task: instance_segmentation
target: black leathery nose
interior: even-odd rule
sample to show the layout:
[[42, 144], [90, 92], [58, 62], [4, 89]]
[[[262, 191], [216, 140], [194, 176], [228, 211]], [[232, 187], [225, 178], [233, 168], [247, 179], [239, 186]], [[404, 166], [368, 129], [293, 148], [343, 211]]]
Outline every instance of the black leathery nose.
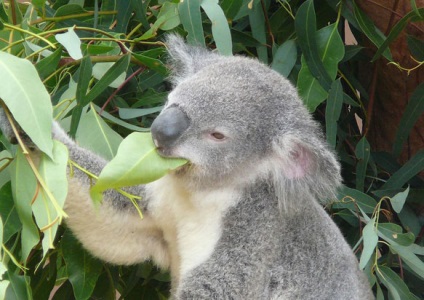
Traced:
[[162, 112], [154, 121], [151, 127], [151, 131], [153, 139], [157, 147], [168, 147], [172, 145], [190, 125], [190, 121], [185, 112], [184, 112], [178, 107], [169, 107]]

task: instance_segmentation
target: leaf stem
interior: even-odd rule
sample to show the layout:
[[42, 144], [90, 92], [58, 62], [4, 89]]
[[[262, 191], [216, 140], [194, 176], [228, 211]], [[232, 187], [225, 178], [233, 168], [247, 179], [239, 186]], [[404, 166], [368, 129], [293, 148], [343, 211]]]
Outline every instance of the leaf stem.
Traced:
[[32, 32], [21, 28], [17, 26], [12, 25], [5, 23], [4, 22], [4, 27], [24, 33], [29, 35], [35, 38], [37, 38], [43, 41], [48, 44], [48, 45], [54, 49], [56, 49], [56, 45], [55, 45], [45, 38], [40, 35], [42, 34], [36, 34]]

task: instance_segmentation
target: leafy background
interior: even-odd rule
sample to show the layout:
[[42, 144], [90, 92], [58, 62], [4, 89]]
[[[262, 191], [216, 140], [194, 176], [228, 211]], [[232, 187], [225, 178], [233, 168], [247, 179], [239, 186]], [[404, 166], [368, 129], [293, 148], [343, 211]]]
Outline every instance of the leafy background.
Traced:
[[[322, 123], [328, 141], [337, 151], [343, 166], [344, 186], [337, 199], [328, 209], [354, 249], [378, 299], [424, 299], [423, 225], [424, 221], [424, 186], [422, 173], [424, 166], [423, 135], [424, 86], [422, 82], [424, 57], [424, 1], [338, 1], [202, 0], [168, 1], [164, 0], [94, 1], [70, 0], [21, 2], [10, 0], [0, 2], [0, 97], [20, 127], [31, 139], [18, 140], [20, 146], [13, 145], [2, 135], [0, 139], [0, 202], [1, 228], [0, 299], [166, 299], [169, 295], [169, 276], [148, 263], [132, 267], [111, 266], [94, 258], [84, 251], [66, 227], [57, 225], [66, 216], [62, 209], [66, 190], [65, 168], [67, 164], [66, 148], [49, 138], [52, 115], [82, 145], [109, 159], [113, 157], [122, 138], [134, 131], [146, 131], [165, 101], [169, 88], [163, 34], [172, 31], [185, 36], [190, 43], [209, 47], [225, 55], [240, 54], [255, 57], [290, 79], [309, 108]], [[44, 152], [38, 159], [31, 157], [26, 151], [33, 143]], [[346, 32], [352, 32], [355, 43], [347, 45]]]

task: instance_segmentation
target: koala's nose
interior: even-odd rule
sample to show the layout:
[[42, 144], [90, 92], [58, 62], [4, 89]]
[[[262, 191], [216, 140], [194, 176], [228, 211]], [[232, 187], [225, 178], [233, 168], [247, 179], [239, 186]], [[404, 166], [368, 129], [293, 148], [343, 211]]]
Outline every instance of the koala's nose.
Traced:
[[151, 127], [151, 131], [154, 142], [157, 147], [167, 147], [172, 145], [190, 125], [190, 121], [185, 112], [184, 112], [178, 107], [169, 107], [162, 112], [154, 121]]

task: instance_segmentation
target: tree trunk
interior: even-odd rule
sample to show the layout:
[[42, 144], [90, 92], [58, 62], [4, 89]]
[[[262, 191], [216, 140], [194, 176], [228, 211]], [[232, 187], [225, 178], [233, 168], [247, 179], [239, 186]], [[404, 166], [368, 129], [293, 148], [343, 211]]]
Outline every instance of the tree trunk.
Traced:
[[[422, 66], [408, 73], [399, 69], [382, 57], [374, 65], [368, 64], [362, 67], [362, 77], [368, 77], [368, 84], [370, 95], [370, 99], [368, 123], [366, 126], [367, 136], [374, 150], [391, 152], [399, 123], [412, 93], [419, 84], [424, 82], [424, 67]], [[395, 24], [406, 14], [412, 10], [409, 0], [358, 0], [357, 3], [360, 7], [373, 21], [380, 30], [387, 35]], [[393, 59], [403, 67], [409, 69], [418, 65], [412, 58], [407, 43], [406, 35], [411, 35], [419, 39], [424, 40], [424, 22], [410, 23], [394, 42], [390, 46]], [[421, 117], [412, 130], [408, 139], [404, 146], [399, 162], [404, 163], [419, 150], [424, 148], [424, 116]], [[417, 7], [424, 7], [424, 0], [416, 0]], [[370, 52], [371, 58], [375, 51], [375, 46]]]

